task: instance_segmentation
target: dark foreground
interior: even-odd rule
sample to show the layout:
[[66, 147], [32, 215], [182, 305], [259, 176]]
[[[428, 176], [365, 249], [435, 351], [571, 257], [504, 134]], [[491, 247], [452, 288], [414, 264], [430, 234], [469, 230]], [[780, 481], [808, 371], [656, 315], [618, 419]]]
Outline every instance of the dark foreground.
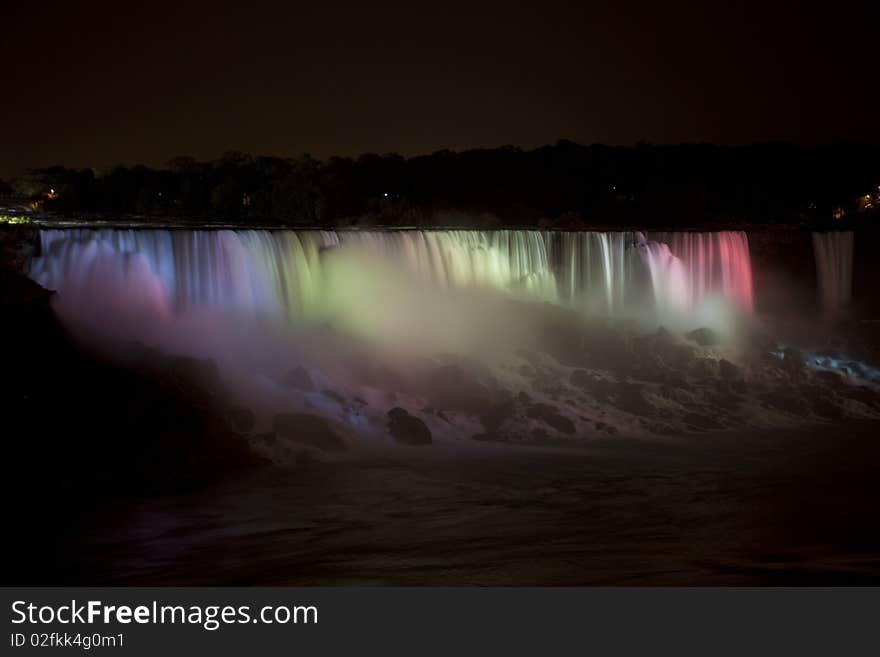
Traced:
[[84, 585], [668, 585], [851, 585], [880, 583], [880, 529], [876, 521], [880, 448], [876, 423], [851, 423], [808, 430], [693, 436], [660, 442], [606, 441], [584, 450], [549, 452], [503, 448], [480, 455], [350, 464], [316, 464], [293, 470], [259, 470], [195, 494], [123, 502], [72, 512], [64, 522], [52, 518], [43, 540], [20, 579]]

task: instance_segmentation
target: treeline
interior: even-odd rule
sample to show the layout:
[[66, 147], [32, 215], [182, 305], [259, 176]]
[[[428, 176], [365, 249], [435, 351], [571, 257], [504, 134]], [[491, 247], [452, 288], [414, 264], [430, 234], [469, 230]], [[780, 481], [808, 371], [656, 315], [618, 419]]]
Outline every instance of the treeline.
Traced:
[[96, 213], [221, 220], [245, 224], [318, 225], [356, 224], [415, 225], [454, 221], [448, 217], [494, 216], [503, 226], [636, 223], [646, 226], [671, 225], [708, 221], [731, 223], [824, 221], [842, 210], [844, 214], [857, 211], [857, 199], [877, 192], [880, 184], [880, 148], [860, 143], [808, 148], [777, 144], [731, 147], [696, 145], [613, 147], [562, 142], [532, 150], [506, 147], [458, 152], [446, 151], [408, 158], [395, 154], [367, 154], [354, 158], [334, 157], [322, 162], [307, 155], [294, 158], [255, 156], [234, 152], [205, 163], [186, 156], [172, 159], [164, 169], [121, 166], [104, 171], [76, 170], [58, 166], [28, 172], [10, 183], [12, 193], [34, 199], [43, 209], [65, 213]]

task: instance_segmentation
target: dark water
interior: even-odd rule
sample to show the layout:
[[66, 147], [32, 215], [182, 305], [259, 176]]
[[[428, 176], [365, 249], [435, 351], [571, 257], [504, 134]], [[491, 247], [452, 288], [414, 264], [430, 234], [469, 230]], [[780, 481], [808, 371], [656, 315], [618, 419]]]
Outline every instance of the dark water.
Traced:
[[810, 429], [693, 436], [659, 442], [609, 441], [576, 451], [540, 451], [506, 448], [481, 454], [309, 466], [296, 470], [261, 472], [191, 495], [113, 504], [73, 515], [54, 534], [54, 556], [40, 570], [55, 582], [83, 584], [377, 585], [784, 584], [880, 584], [880, 531], [877, 520], [880, 485], [880, 436], [877, 424], [859, 423]]

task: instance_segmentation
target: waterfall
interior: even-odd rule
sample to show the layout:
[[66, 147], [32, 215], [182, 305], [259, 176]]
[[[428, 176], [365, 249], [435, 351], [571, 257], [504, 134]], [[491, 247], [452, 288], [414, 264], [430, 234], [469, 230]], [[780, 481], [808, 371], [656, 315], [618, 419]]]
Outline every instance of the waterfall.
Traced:
[[359, 264], [346, 275], [355, 277], [387, 264], [399, 267], [407, 276], [445, 290], [468, 288], [489, 289], [524, 299], [562, 303], [595, 316], [624, 316], [651, 313], [660, 321], [679, 320], [710, 297], [720, 297], [748, 313], [752, 308], [751, 270], [747, 237], [741, 232], [644, 234], [639, 232], [556, 232], [525, 230], [401, 230], [395, 231], [88, 229], [42, 230], [42, 256], [34, 260], [30, 276], [75, 304], [81, 302], [101, 314], [122, 306], [145, 313], [165, 315], [202, 307], [218, 306], [235, 311], [296, 321], [313, 317], [322, 300], [328, 275], [328, 260], [334, 252], [359, 254]]
[[819, 293], [823, 309], [827, 316], [834, 316], [841, 312], [851, 301], [854, 241], [853, 232], [835, 231], [837, 232], [814, 232], [812, 236], [818, 281]]
[[681, 294], [685, 297], [687, 305], [692, 306], [709, 296], [716, 295], [733, 302], [750, 313], [753, 308], [753, 288], [748, 239], [745, 233], [740, 231], [721, 231], [717, 232], [677, 232], [651, 234], [652, 239], [668, 245], [670, 250], [682, 263], [683, 269]]

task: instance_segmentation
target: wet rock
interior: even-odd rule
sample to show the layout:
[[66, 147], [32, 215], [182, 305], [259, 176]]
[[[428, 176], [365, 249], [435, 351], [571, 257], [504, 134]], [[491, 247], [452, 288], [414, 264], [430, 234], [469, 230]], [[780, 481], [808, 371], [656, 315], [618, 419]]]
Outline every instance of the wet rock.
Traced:
[[689, 368], [688, 374], [693, 378], [700, 382], [703, 382], [711, 378], [717, 374], [717, 364], [713, 359], [705, 358], [700, 358], [693, 361]]
[[570, 378], [571, 384], [585, 391], [599, 401], [607, 401], [612, 391], [612, 384], [605, 380], [585, 370], [579, 369], [572, 371]]
[[414, 416], [404, 409], [400, 407], [395, 407], [388, 411], [389, 422], [388, 427], [390, 433], [394, 439], [398, 442], [409, 445], [424, 445], [432, 443], [432, 435], [430, 430], [427, 426], [421, 419]]
[[[50, 305], [51, 293], [18, 274], [0, 269], [0, 348], [5, 375], [0, 383], [4, 436], [28, 436], [27, 440], [10, 440], [5, 452], [6, 476], [12, 489], [25, 488], [56, 507], [60, 498], [73, 505], [106, 496], [107, 489], [122, 494], [191, 490], [248, 468], [265, 466], [267, 461], [252, 451], [249, 441], [233, 430], [228, 412], [231, 402], [223, 393], [218, 368], [211, 361], [147, 351], [133, 343], [108, 343], [115, 357], [110, 360], [80, 345], [60, 323]], [[87, 440], [73, 440], [70, 436], [85, 436]], [[21, 510], [29, 509], [27, 501], [22, 503]]]
[[534, 428], [531, 432], [531, 437], [534, 441], [539, 442], [543, 442], [547, 441], [550, 437], [546, 430], [542, 428]]
[[740, 379], [741, 375], [739, 367], [724, 358], [719, 361], [719, 372], [722, 379], [729, 381]]
[[251, 410], [243, 407], [234, 407], [230, 409], [230, 420], [235, 430], [243, 433], [247, 433], [253, 430], [255, 423], [255, 415]]
[[586, 337], [586, 347], [591, 363], [600, 368], [619, 373], [630, 372], [635, 366], [638, 359], [632, 343], [624, 336], [610, 330], [598, 331], [594, 329]]
[[225, 395], [217, 365], [212, 359], [202, 359], [186, 356], [172, 356], [168, 367], [163, 374], [168, 376], [172, 381], [171, 385], [184, 397], [198, 403], [213, 403]]
[[849, 387], [845, 389], [845, 396], [850, 399], [857, 401], [871, 407], [880, 408], [880, 394], [866, 386], [860, 386], [856, 387]]
[[591, 356], [586, 348], [588, 340], [585, 333], [583, 319], [575, 312], [560, 305], [550, 304], [542, 304], [540, 316], [534, 317], [536, 328], [539, 333], [542, 345], [548, 354], [554, 358], [559, 363], [570, 366], [581, 366], [590, 360]]
[[746, 344], [750, 347], [753, 352], [764, 354], [768, 354], [777, 351], [778, 347], [778, 344], [775, 338], [767, 334], [758, 332], [753, 332], [748, 337]]
[[626, 382], [621, 382], [616, 385], [613, 399], [613, 403], [619, 408], [633, 414], [640, 415], [649, 415], [655, 410], [645, 396], [643, 386], [636, 383]]
[[670, 424], [662, 422], [652, 422], [644, 422], [643, 425], [649, 431], [655, 434], [662, 435], [673, 435], [680, 432], [677, 428]]
[[308, 392], [316, 390], [314, 384], [308, 371], [301, 366], [297, 366], [286, 373], [282, 378], [280, 384], [284, 387]]
[[484, 410], [479, 419], [488, 433], [496, 432], [506, 421], [513, 419], [516, 415], [516, 405], [510, 400], [505, 400], [494, 404]]
[[574, 434], [576, 429], [574, 422], [560, 413], [556, 407], [549, 404], [540, 403], [536, 403], [526, 409], [526, 416], [543, 422], [561, 433]]
[[515, 354], [521, 357], [533, 366], [537, 366], [540, 362], [541, 358], [539, 354], [535, 351], [522, 348], [516, 350]]
[[748, 391], [748, 384], [743, 379], [738, 379], [731, 382], [730, 383], [731, 390], [741, 395], [745, 395]]
[[797, 348], [791, 347], [787, 347], [783, 352], [782, 369], [794, 377], [798, 377], [802, 374], [805, 367], [805, 360], [802, 353]]
[[322, 390], [321, 394], [335, 401], [341, 405], [345, 405], [346, 401], [345, 397], [339, 393], [330, 389], [326, 389]]
[[822, 383], [833, 386], [843, 386], [845, 383], [843, 376], [837, 372], [829, 370], [818, 370], [814, 372], [814, 377]]
[[636, 377], [642, 380], [653, 382], [662, 382], [668, 379], [668, 371], [662, 359], [657, 354], [646, 354], [641, 356], [638, 365]]
[[838, 420], [843, 419], [844, 415], [843, 409], [837, 404], [835, 398], [831, 397], [820, 396], [812, 399], [812, 411], [818, 416], [833, 420]]
[[509, 438], [503, 435], [497, 433], [491, 432], [482, 433], [472, 435], [472, 440], [483, 442], [500, 442], [505, 443], [512, 442]]
[[303, 413], [285, 413], [274, 416], [274, 429], [279, 436], [284, 437], [296, 442], [329, 452], [338, 452], [346, 450], [346, 445], [344, 441], [336, 432], [325, 419], [315, 415]]
[[707, 327], [701, 327], [685, 334], [685, 337], [689, 340], [701, 346], [710, 346], [718, 344], [720, 341], [716, 332]]
[[724, 426], [710, 416], [698, 413], [692, 412], [682, 416], [682, 421], [691, 428], [698, 430], [713, 430], [722, 428]]
[[795, 392], [784, 390], [774, 390], [764, 394], [760, 398], [764, 403], [772, 408], [796, 415], [804, 415], [808, 412], [809, 407], [805, 399], [800, 395]]
[[273, 447], [277, 442], [277, 435], [273, 432], [266, 432], [264, 433], [256, 434], [250, 439], [253, 444], [262, 445], [269, 447]]
[[538, 371], [533, 365], [524, 364], [519, 367], [519, 372], [522, 377], [528, 379], [534, 379], [538, 377]]
[[605, 423], [600, 421], [595, 421], [595, 428], [599, 431], [601, 431], [612, 435], [617, 433], [618, 431], [616, 427]]
[[570, 376], [570, 381], [572, 385], [584, 388], [589, 388], [595, 381], [596, 377], [587, 371], [580, 369], [575, 369]]
[[316, 459], [312, 451], [306, 449], [298, 451], [294, 459], [294, 463], [301, 466], [308, 465], [316, 462]]
[[427, 392], [433, 406], [443, 409], [461, 410], [467, 412], [478, 412], [484, 409], [489, 402], [491, 396], [488, 388], [475, 380], [475, 376], [469, 373], [459, 365], [447, 365], [439, 368], [432, 373], [427, 383], [428, 388]]
[[738, 395], [734, 394], [728, 389], [723, 389], [709, 396], [708, 402], [717, 407], [721, 411], [733, 412], [739, 409], [743, 401]]

